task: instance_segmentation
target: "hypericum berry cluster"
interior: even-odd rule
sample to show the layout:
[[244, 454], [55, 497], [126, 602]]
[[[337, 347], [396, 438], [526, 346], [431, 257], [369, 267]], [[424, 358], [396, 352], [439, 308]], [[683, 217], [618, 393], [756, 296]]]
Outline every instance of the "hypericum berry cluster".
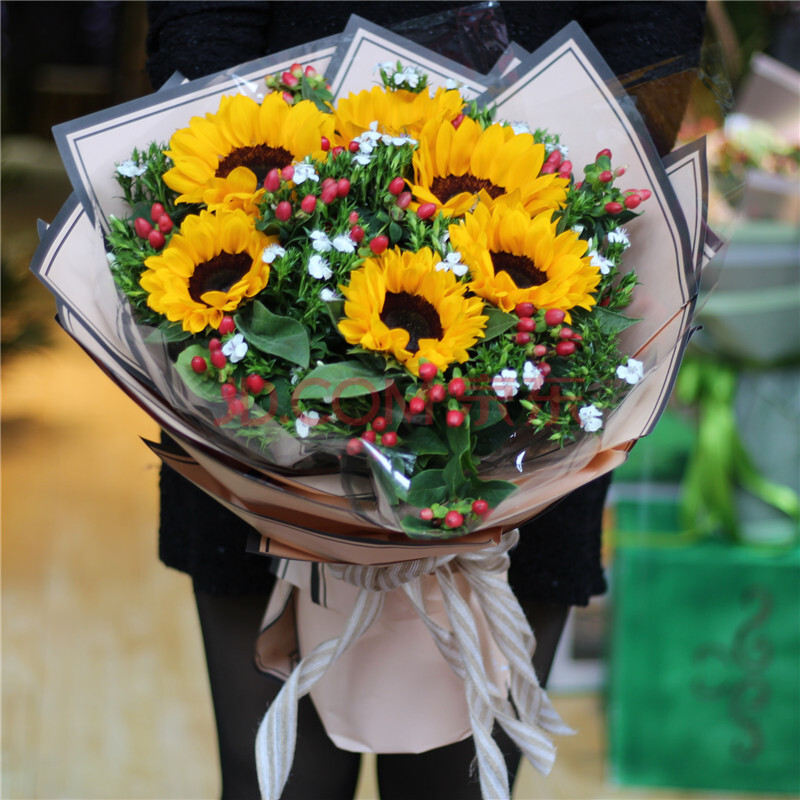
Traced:
[[624, 165], [613, 170], [611, 162], [612, 154], [610, 150], [603, 148], [597, 155], [594, 163], [584, 168], [585, 178], [583, 182], [576, 185], [576, 190], [585, 187], [590, 188], [597, 197], [597, 205], [602, 207], [608, 214], [616, 216], [626, 210], [632, 211], [651, 196], [651, 192], [646, 189], [629, 189], [621, 190], [614, 186], [615, 179], [624, 175], [627, 169]]
[[323, 93], [328, 93], [329, 87], [324, 76], [319, 73], [313, 66], [308, 65], [304, 68], [298, 63], [293, 63], [289, 69], [281, 73], [272, 74], [265, 77], [265, 83], [268, 89], [281, 92], [286, 103], [290, 105], [306, 97], [314, 97]]
[[481, 498], [473, 500], [460, 500], [449, 505], [437, 504], [419, 510], [419, 518], [425, 522], [429, 522], [435, 527], [442, 527], [452, 530], [459, 529], [467, 523], [474, 520], [485, 520], [491, 512], [488, 502]]
[[161, 250], [166, 243], [166, 235], [173, 231], [174, 224], [162, 203], [154, 202], [151, 207], [149, 220], [144, 217], [137, 217], [134, 221], [134, 231], [139, 238], [146, 240], [156, 250]]

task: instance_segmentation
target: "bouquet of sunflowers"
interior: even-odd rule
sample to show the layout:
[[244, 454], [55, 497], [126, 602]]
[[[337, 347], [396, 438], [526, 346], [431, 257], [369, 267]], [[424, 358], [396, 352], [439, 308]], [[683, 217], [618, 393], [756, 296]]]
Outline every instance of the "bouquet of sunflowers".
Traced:
[[382, 84], [334, 101], [314, 67], [295, 64], [281, 74], [266, 76], [263, 102], [244, 95], [223, 96], [216, 112], [193, 118], [165, 143], [151, 143], [116, 166], [116, 176], [130, 212], [126, 218], [112, 216], [106, 240], [112, 275], [132, 306], [137, 326], [149, 326], [167, 349], [200, 423], [232, 437], [234, 444], [279, 469], [297, 465], [296, 440], [321, 463], [347, 458], [348, 469], [370, 473], [411, 538], [441, 538], [463, 535], [517, 489], [515, 483], [490, 475], [499, 453], [528, 447], [544, 453], [602, 429], [603, 417], [642, 376], [642, 363], [619, 349], [619, 333], [635, 321], [623, 315], [637, 280], [634, 272], [619, 269], [630, 239], [623, 225], [634, 218], [651, 191], [618, 188], [625, 167], [614, 168], [608, 149], [579, 171], [557, 133], [493, 119], [491, 110], [465, 100], [457, 88], [430, 90], [425, 73], [397, 62], [378, 66]]

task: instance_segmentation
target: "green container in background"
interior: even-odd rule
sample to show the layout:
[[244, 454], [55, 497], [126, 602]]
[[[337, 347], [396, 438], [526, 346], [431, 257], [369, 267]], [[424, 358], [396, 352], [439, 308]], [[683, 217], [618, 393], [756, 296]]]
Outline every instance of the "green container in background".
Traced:
[[776, 793], [800, 793], [800, 548], [775, 554], [756, 548], [705, 540], [690, 545], [658, 546], [621, 546], [615, 551], [613, 569], [613, 618], [609, 680], [609, 738], [613, 779], [624, 785]]

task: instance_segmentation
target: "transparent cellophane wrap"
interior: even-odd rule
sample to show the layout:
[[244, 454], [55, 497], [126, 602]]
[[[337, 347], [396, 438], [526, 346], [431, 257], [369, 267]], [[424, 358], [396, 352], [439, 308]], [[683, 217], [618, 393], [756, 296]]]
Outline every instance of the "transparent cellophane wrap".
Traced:
[[[652, 430], [669, 396], [691, 328], [701, 270], [717, 246], [705, 223], [706, 164], [702, 140], [661, 160], [635, 108], [580, 28], [573, 23], [532, 55], [512, 43], [488, 75], [479, 74], [354, 16], [344, 33], [196, 81], [172, 80], [156, 94], [59, 127], [56, 138], [77, 192], [43, 234], [33, 269], [57, 297], [61, 324], [120, 388], [153, 417], [174, 443], [147, 443], [162, 460], [260, 532], [260, 553], [285, 558], [257, 650], [262, 669], [285, 679], [296, 664], [296, 651], [308, 652], [346, 622], [355, 589], [330, 577], [326, 563], [380, 565], [482, 550], [574, 489], [622, 464], [634, 443]], [[580, 435], [574, 443], [560, 449], [526, 429], [510, 430], [507, 442], [481, 463], [481, 477], [511, 480], [518, 489], [464, 536], [443, 541], [413, 540], [403, 532], [399, 519], [415, 510], [392, 504], [384, 488], [398, 479], [378, 449], [368, 448], [367, 460], [346, 455], [346, 440], [319, 443], [282, 434], [268, 452], [255, 452], [213, 422], [220, 412], [191, 394], [173, 368], [169, 345], [138, 323], [111, 278], [103, 237], [109, 215], [128, 216], [114, 178], [115, 166], [152, 141], [165, 141], [194, 116], [216, 112], [221, 95], [240, 91], [261, 100], [264, 76], [299, 62], [327, 75], [336, 98], [372, 85], [375, 63], [398, 60], [426, 71], [433, 89], [455, 78], [465, 99], [495, 104], [498, 120], [520, 121], [561, 134], [577, 172], [605, 147], [627, 168], [626, 184], [652, 192], [644, 213], [627, 225], [632, 244], [622, 270], [635, 270], [639, 281], [626, 314], [640, 321], [622, 333], [621, 351], [644, 364], [644, 378], [605, 419], [601, 432]], [[329, 734], [341, 748], [381, 752], [422, 751], [470, 736], [471, 725], [461, 683], [438, 653], [410, 606], [391, 591], [380, 623], [338, 661], [311, 693]], [[486, 670], [501, 686], [507, 665], [489, 636], [482, 636]], [[422, 581], [426, 607], [442, 625], [440, 592], [434, 580]], [[486, 628], [482, 612], [465, 586], [479, 629]], [[326, 586], [325, 598], [311, 597], [313, 579]], [[400, 642], [403, 658], [386, 657]]]

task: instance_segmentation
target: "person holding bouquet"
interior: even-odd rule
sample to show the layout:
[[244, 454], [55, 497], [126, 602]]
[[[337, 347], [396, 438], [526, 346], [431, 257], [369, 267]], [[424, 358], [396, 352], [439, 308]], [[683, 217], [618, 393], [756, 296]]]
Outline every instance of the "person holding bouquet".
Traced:
[[[399, 25], [402, 34], [436, 50], [436, 44], [460, 39], [446, 30], [462, 31], [463, 51], [446, 54], [481, 72], [487, 72], [510, 40], [532, 52], [571, 20], [578, 21], [617, 75], [623, 76], [660, 64], [662, 80], [633, 89], [637, 102], [661, 155], [671, 150], [688, 98], [688, 69], [697, 65], [704, 27], [703, 2], [518, 2], [469, 6], [447, 2], [366, 2], [342, 3], [230, 2], [150, 2], [147, 70], [153, 87], [158, 88], [176, 71], [192, 79], [341, 31], [352, 12], [390, 29]], [[252, 750], [258, 722], [280, 687], [253, 667], [253, 643], [274, 581], [269, 559], [246, 553], [247, 525], [169, 469], [161, 474], [160, 555], [164, 563], [191, 576], [204, 642], [217, 727], [224, 799], [243, 800], [260, 796]], [[520, 543], [512, 555], [509, 579], [537, 637], [534, 667], [542, 685], [546, 681], [569, 608], [606, 591], [600, 555], [602, 512], [610, 477], [604, 477], [586, 485], [521, 527]], [[378, 777], [382, 800], [403, 800], [410, 797], [462, 800], [481, 797], [479, 783], [470, 770], [475, 747], [470, 739], [419, 754], [379, 754]], [[301, 700], [298, 741], [292, 774], [282, 796], [286, 800], [345, 800], [354, 794], [361, 755], [337, 748], [327, 736], [309, 696]], [[495, 735], [505, 754], [512, 781], [519, 762], [519, 753], [501, 729]], [[417, 31], [402, 24], [417, 17], [428, 17], [427, 25]]]

